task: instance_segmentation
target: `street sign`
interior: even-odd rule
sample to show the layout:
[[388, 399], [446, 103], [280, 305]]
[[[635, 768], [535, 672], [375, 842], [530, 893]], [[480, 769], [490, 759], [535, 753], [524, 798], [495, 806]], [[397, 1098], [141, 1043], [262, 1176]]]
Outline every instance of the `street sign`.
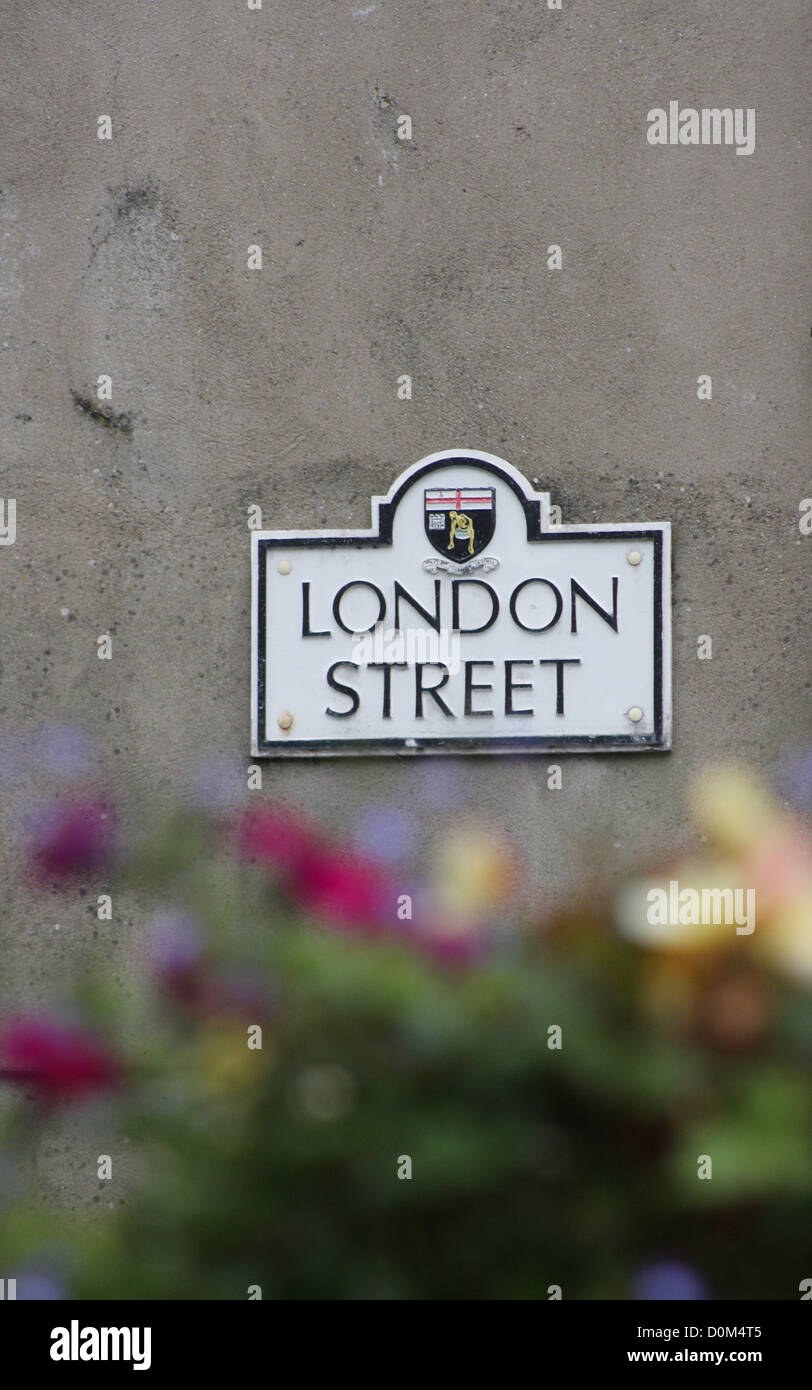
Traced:
[[386, 496], [372, 498], [372, 527], [357, 531], [253, 531], [252, 536], [252, 752], [258, 756], [331, 756], [358, 753], [385, 754], [638, 751], [670, 748], [670, 527], [668, 523], [552, 525], [548, 492], [537, 493], [514, 467], [489, 453], [461, 450], [432, 454], [401, 473]]

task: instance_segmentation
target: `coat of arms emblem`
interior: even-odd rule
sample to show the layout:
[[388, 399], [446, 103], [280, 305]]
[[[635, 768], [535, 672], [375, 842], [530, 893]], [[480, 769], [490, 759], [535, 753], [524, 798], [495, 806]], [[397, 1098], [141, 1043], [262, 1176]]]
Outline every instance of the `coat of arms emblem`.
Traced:
[[490, 543], [495, 531], [495, 489], [487, 487], [424, 489], [424, 514], [426, 535], [433, 546], [445, 560], [461, 565], [467, 564]]

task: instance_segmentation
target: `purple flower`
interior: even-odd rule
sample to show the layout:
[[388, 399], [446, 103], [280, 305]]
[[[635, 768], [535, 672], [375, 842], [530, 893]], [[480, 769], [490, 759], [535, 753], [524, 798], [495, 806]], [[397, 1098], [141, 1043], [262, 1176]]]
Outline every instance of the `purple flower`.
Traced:
[[51, 726], [42, 730], [35, 740], [35, 754], [47, 769], [56, 775], [68, 779], [75, 779], [85, 775], [89, 769], [93, 742], [84, 730], [74, 725], [64, 724]]
[[205, 944], [203, 932], [196, 919], [180, 911], [166, 911], [158, 914], [152, 921], [148, 929], [146, 939], [146, 952], [151, 966], [166, 983], [185, 977], [201, 963]]
[[398, 864], [408, 860], [413, 853], [416, 835], [414, 818], [406, 812], [376, 802], [362, 813], [353, 838], [357, 850], [385, 863]]
[[65, 1288], [53, 1274], [43, 1269], [28, 1269], [18, 1274], [16, 1280], [16, 1297], [18, 1301], [56, 1301], [65, 1299], [68, 1295]]
[[794, 751], [784, 761], [777, 778], [779, 789], [792, 804], [802, 811], [812, 811], [812, 746]]
[[636, 1300], [647, 1301], [663, 1300], [692, 1301], [705, 1300], [709, 1298], [708, 1288], [699, 1272], [689, 1265], [677, 1260], [666, 1260], [643, 1266], [633, 1280], [631, 1297]]
[[71, 799], [57, 804], [38, 818], [33, 827], [28, 848], [30, 864], [37, 878], [45, 882], [59, 881], [86, 873], [92, 873], [103, 867], [111, 857], [114, 826], [113, 816], [104, 804], [96, 799]]
[[461, 804], [465, 799], [465, 782], [463, 772], [453, 764], [440, 759], [417, 763], [417, 796], [430, 805], [442, 808]]
[[246, 789], [246, 777], [244, 761], [236, 755], [214, 754], [200, 759], [193, 770], [189, 782], [190, 795], [198, 806], [215, 814], [225, 814], [234, 810], [243, 800]]
[[254, 977], [240, 970], [223, 971], [207, 955], [204, 933], [196, 919], [181, 912], [168, 911], [158, 915], [153, 921], [147, 934], [146, 955], [162, 989], [175, 1005], [190, 1016], [202, 1018], [221, 1016], [267, 1018], [270, 1004], [267, 994], [257, 983]]

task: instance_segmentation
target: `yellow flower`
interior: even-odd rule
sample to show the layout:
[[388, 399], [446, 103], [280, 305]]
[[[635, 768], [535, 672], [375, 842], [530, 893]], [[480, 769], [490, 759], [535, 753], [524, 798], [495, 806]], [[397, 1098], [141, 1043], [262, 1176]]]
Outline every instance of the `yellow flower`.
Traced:
[[247, 1029], [241, 1020], [208, 1022], [197, 1037], [193, 1063], [203, 1090], [213, 1093], [248, 1091], [256, 1085], [265, 1071], [267, 1060], [264, 1049], [249, 1049]]
[[803, 890], [781, 905], [773, 914], [770, 920], [769, 929], [757, 943], [764, 956], [777, 969], [795, 981], [807, 987], [812, 987], [812, 881]]
[[620, 934], [636, 944], [661, 951], [708, 951], [726, 947], [738, 939], [734, 908], [742, 909], [746, 904], [740, 870], [733, 862], [709, 860], [701, 863], [687, 861], [677, 864], [668, 872], [646, 880], [634, 880], [623, 887], [615, 903], [615, 918]]
[[505, 841], [476, 827], [468, 826], [452, 830], [442, 841], [435, 862], [435, 872], [432, 885], [432, 898], [440, 914], [452, 920], [485, 918], [508, 899], [516, 882], [518, 870], [514, 851]]
[[752, 771], [743, 764], [733, 763], [716, 767], [698, 779], [693, 788], [693, 810], [696, 823], [714, 842], [730, 852], [739, 853], [752, 849], [767, 837], [779, 816], [778, 808], [765, 788]]

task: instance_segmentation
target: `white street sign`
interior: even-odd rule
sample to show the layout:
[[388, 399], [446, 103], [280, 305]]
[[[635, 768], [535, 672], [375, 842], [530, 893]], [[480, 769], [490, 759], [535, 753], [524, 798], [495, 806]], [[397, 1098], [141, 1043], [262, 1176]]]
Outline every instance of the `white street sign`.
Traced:
[[429, 455], [400, 475], [386, 496], [372, 498], [372, 528], [359, 531], [255, 531], [252, 535], [252, 752], [261, 756], [318, 756], [357, 753], [415, 754], [428, 753], [664, 750], [670, 748], [670, 523], [550, 525], [549, 493], [536, 493], [512, 465], [484, 452], [461, 450]]

